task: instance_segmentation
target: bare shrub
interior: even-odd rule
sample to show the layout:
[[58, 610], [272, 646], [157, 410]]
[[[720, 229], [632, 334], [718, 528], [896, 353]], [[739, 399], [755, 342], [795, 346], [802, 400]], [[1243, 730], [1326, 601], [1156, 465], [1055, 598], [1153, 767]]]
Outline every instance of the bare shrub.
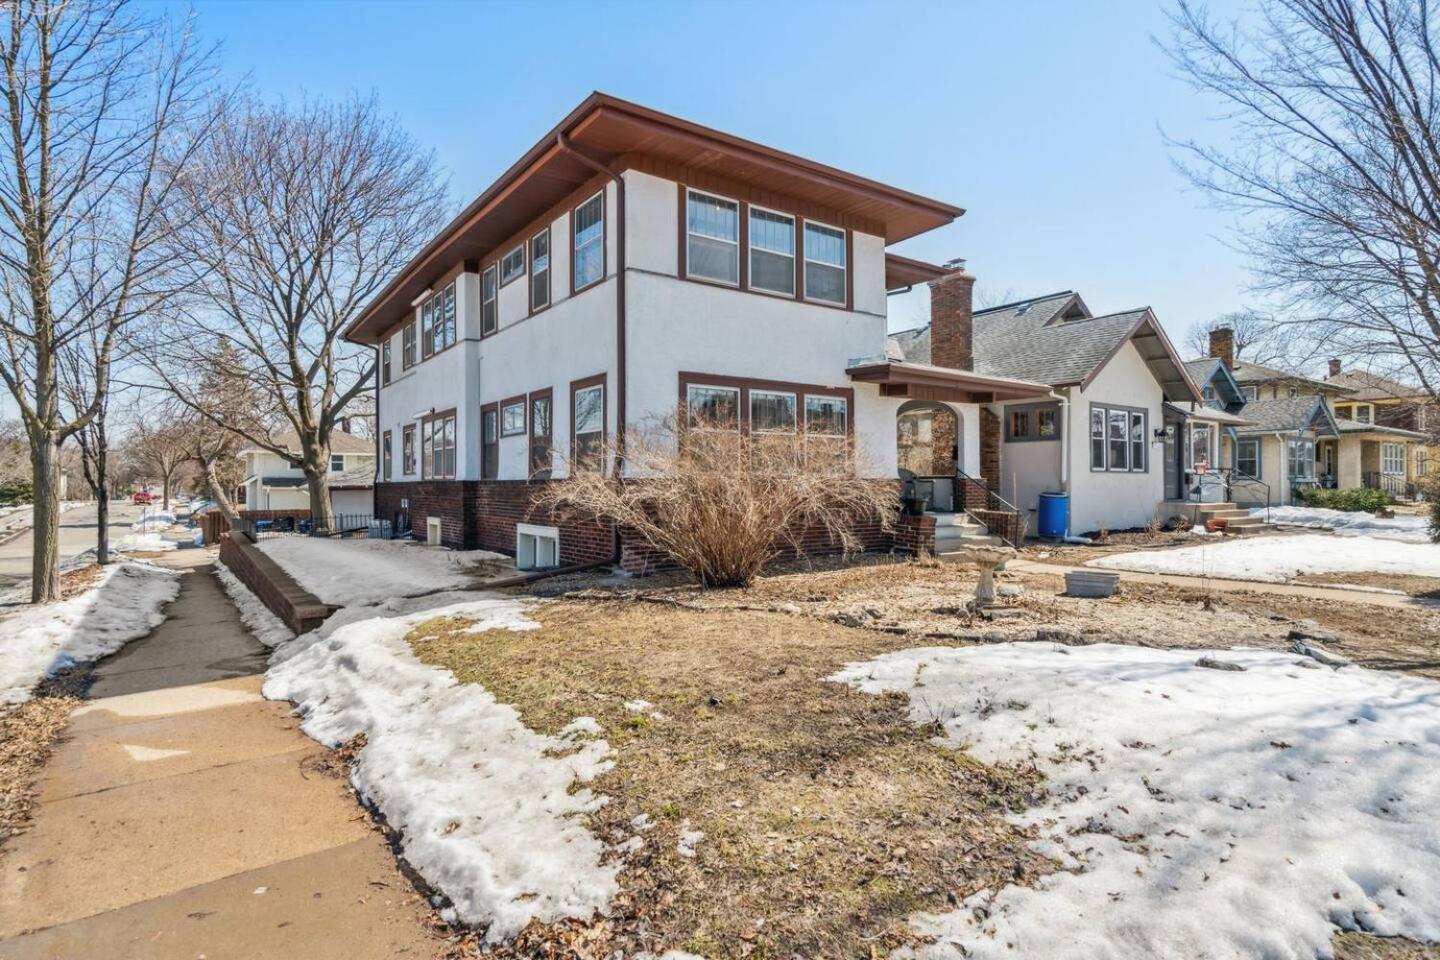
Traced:
[[[821, 531], [846, 555], [862, 548], [854, 525], [874, 519], [884, 531], [892, 531], [900, 506], [897, 485], [859, 477], [847, 437], [738, 431], [733, 420], [692, 421], [682, 430], [676, 417], [649, 428], [630, 428], [622, 449], [612, 442], [601, 458], [592, 450], [572, 461], [567, 478], [551, 485], [535, 506], [562, 516], [613, 522], [637, 534], [644, 542], [690, 572], [705, 587], [747, 586], [767, 562], [785, 552], [805, 556], [805, 532]], [[616, 462], [623, 448], [628, 476], [623, 480], [598, 467]]]

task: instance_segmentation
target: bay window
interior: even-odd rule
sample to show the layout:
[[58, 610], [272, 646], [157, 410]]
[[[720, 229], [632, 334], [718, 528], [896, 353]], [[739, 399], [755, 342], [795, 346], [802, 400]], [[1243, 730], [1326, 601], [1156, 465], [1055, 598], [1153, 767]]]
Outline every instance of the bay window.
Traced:
[[749, 244], [749, 285], [751, 289], [793, 297], [795, 288], [795, 221], [793, 217], [751, 206], [749, 210], [748, 236]]
[[845, 231], [807, 221], [804, 227], [804, 294], [807, 299], [842, 305], [846, 303], [846, 274], [847, 268]]
[[572, 281], [573, 289], [577, 291], [603, 279], [604, 265], [604, 195], [603, 190], [573, 210], [572, 221], [573, 238]]
[[688, 276], [731, 285], [739, 285], [739, 206], [737, 202], [693, 191], [687, 191], [686, 230], [686, 272]]

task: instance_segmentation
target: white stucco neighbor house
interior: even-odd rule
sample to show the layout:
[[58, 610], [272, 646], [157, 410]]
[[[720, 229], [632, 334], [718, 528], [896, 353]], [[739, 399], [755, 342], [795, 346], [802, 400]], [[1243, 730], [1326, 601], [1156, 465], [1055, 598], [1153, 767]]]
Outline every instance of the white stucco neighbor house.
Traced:
[[[602, 455], [620, 431], [688, 408], [737, 433], [776, 432], [796, 435], [819, 454], [848, 451], [848, 468], [879, 482], [904, 482], [930, 512], [904, 537], [906, 544], [997, 530], [1012, 537], [1020, 526], [1004, 501], [1058, 485], [1073, 492], [1076, 528], [1133, 525], [1147, 520], [1161, 489], [1148, 452], [1163, 400], [1195, 393], [1149, 311], [1096, 319], [1070, 294], [1053, 331], [1018, 309], [971, 318], [972, 277], [958, 261], [942, 267], [889, 253], [886, 247], [953, 222], [961, 208], [599, 93], [586, 98], [429, 242], [344, 332], [349, 341], [373, 346], [378, 353], [376, 514], [421, 537], [451, 545], [515, 552], [524, 566], [608, 562], [639, 570], [646, 560], [621, 529], [536, 515], [532, 503], [541, 487], [576, 464], [631, 476], [623, 459]], [[897, 352], [887, 335], [887, 293], [929, 284], [937, 347], [921, 360]], [[1097, 410], [1106, 431], [1123, 419], [1115, 458], [1091, 465], [1087, 437]], [[1088, 366], [1063, 374], [1058, 365], [1075, 344], [1085, 345]], [[1010, 325], [1027, 331], [1010, 345], [1011, 360], [990, 362]], [[1001, 417], [1045, 434], [1002, 437]], [[1043, 354], [1045, 364], [1019, 364], [1032, 339]], [[898, 545], [877, 529], [865, 533], [872, 547]]]
[[[242, 511], [302, 510], [310, 506], [309, 492], [303, 472], [272, 451], [250, 446], [239, 451], [237, 455], [243, 462], [245, 477], [237, 494], [237, 508]], [[336, 514], [369, 517], [374, 513], [374, 480], [376, 472], [376, 451], [373, 441], [337, 429], [332, 435], [329, 479], [332, 507]], [[299, 438], [292, 432], [278, 435], [275, 442], [286, 449], [299, 451]]]

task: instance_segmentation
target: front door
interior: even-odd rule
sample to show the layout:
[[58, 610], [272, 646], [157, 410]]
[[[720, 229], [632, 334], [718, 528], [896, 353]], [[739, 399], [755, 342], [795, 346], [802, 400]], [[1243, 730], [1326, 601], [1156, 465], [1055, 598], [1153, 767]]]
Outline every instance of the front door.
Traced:
[[1183, 455], [1183, 445], [1178, 442], [1183, 433], [1183, 421], [1166, 415], [1165, 420], [1164, 443], [1164, 486], [1166, 499], [1176, 500], [1184, 498], [1182, 483], [1183, 473], [1181, 462]]

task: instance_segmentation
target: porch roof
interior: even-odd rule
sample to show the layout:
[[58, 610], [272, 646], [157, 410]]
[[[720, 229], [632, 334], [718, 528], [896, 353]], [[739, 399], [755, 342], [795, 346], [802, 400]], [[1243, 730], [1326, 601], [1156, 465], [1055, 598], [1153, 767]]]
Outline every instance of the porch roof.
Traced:
[[1336, 424], [1340, 434], [1348, 436], [1358, 436], [1362, 439], [1366, 439], [1365, 434], [1374, 434], [1376, 439], [1388, 439], [1427, 440], [1429, 436], [1424, 433], [1400, 428], [1368, 423], [1363, 423], [1349, 419], [1336, 418]]
[[846, 371], [851, 381], [878, 384], [883, 396], [928, 400], [976, 403], [1049, 396], [1051, 389], [1048, 385], [1017, 379], [980, 374], [951, 368], [894, 360], [861, 360], [851, 365]]
[[1164, 408], [1188, 419], [1199, 420], [1218, 423], [1235, 427], [1252, 425], [1253, 421], [1225, 411], [1205, 406], [1199, 406], [1189, 409], [1184, 408], [1172, 403], [1166, 402]]

